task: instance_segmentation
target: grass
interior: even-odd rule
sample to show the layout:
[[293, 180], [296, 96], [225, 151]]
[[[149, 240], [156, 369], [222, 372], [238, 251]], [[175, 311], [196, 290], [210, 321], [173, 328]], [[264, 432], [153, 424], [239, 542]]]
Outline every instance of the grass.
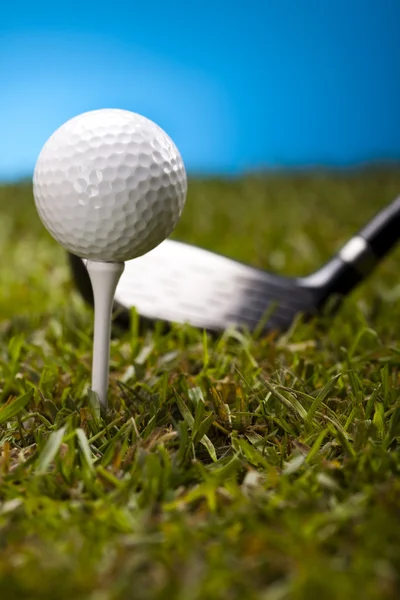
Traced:
[[[327, 323], [297, 321], [286, 335], [258, 338], [232, 330], [215, 338], [187, 326], [175, 326], [167, 333], [161, 325], [139, 336], [135, 317], [129, 332], [114, 332], [109, 414], [103, 419], [89, 390], [91, 352], [92, 314], [74, 291], [63, 251], [49, 237], [36, 217], [29, 184], [0, 187], [0, 250], [2, 258], [0, 304], [0, 598], [48, 600], [221, 600], [398, 599], [400, 584], [400, 461], [398, 451], [400, 432], [400, 306], [399, 249], [345, 303], [338, 315]], [[227, 181], [192, 181], [187, 206], [175, 236], [285, 274], [308, 272], [324, 260], [378, 209], [394, 198], [400, 188], [400, 171], [386, 169], [346, 174], [275, 175]]]

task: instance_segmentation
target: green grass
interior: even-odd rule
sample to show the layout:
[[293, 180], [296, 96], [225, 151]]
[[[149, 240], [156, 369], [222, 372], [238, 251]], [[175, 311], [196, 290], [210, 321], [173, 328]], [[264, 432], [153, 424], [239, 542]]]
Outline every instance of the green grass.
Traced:
[[[135, 318], [129, 333], [115, 332], [111, 349], [110, 410], [104, 420], [89, 392], [91, 357], [92, 314], [74, 290], [63, 252], [44, 230], [35, 214], [30, 185], [0, 187], [0, 598], [54, 600], [265, 600], [398, 599], [400, 584], [400, 462], [398, 451], [400, 432], [400, 302], [399, 249], [345, 303], [338, 315], [328, 322], [296, 323], [288, 334], [257, 339], [231, 330], [216, 338], [184, 325], [165, 332], [162, 326], [139, 335]], [[278, 175], [227, 181], [191, 181], [188, 203], [175, 236], [260, 266], [291, 275], [311, 271], [400, 190], [400, 172], [393, 169], [349, 174]]]

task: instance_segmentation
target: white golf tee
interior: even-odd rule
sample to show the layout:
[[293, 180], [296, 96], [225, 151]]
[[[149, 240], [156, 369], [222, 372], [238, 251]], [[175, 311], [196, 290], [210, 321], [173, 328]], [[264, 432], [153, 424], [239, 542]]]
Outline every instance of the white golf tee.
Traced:
[[118, 282], [124, 270], [124, 263], [116, 262], [100, 262], [87, 260], [87, 269], [92, 285], [94, 300], [94, 333], [93, 348], [92, 371], [92, 390], [97, 393], [101, 404], [105, 410], [107, 407], [107, 402], [109, 375], [109, 363], [111, 328], [111, 324], [113, 301]]

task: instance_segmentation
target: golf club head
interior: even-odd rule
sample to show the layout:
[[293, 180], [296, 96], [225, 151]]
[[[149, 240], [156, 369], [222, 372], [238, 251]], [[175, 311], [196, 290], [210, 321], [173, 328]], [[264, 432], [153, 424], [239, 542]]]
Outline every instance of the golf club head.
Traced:
[[[133, 305], [141, 317], [148, 321], [162, 320], [168, 322], [186, 323], [212, 331], [220, 331], [232, 325], [244, 327], [254, 330], [265, 318], [265, 329], [287, 329], [297, 313], [313, 314], [318, 308], [318, 293], [301, 284], [301, 279], [282, 277], [268, 273], [198, 247], [177, 241], [166, 240], [145, 256], [126, 262], [115, 296], [117, 320], [127, 324], [129, 310]], [[93, 303], [92, 295], [84, 261], [73, 255], [68, 256], [78, 287], [87, 301]]]
[[[221, 331], [232, 325], [253, 330], [260, 326], [262, 331], [278, 330], [283, 331], [288, 329], [297, 315], [302, 314], [307, 318], [314, 316], [328, 305], [332, 311], [340, 305], [340, 301], [373, 270], [376, 265], [398, 240], [400, 231], [400, 197], [382, 210], [329, 261], [319, 269], [307, 277], [286, 277], [264, 271], [189, 244], [167, 240], [144, 256], [126, 262], [124, 271], [115, 294], [116, 319], [123, 325], [128, 325], [130, 310], [134, 305], [144, 324], [159, 321], [185, 323], [212, 331]], [[69, 253], [70, 265], [78, 288], [85, 299], [93, 305], [93, 295], [84, 260]]]

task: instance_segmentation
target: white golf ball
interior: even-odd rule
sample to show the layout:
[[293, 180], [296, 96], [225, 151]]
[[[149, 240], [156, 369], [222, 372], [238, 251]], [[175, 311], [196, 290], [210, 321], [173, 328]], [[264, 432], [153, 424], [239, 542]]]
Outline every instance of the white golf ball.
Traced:
[[81, 257], [97, 261], [122, 262], [145, 254], [167, 238], [179, 220], [186, 199], [187, 183], [185, 168], [178, 150], [168, 135], [151, 120], [130, 111], [115, 109], [102, 109], [81, 114], [62, 125], [46, 142], [36, 163], [33, 180], [33, 189], [36, 206], [41, 220], [52, 236], [69, 251]]

